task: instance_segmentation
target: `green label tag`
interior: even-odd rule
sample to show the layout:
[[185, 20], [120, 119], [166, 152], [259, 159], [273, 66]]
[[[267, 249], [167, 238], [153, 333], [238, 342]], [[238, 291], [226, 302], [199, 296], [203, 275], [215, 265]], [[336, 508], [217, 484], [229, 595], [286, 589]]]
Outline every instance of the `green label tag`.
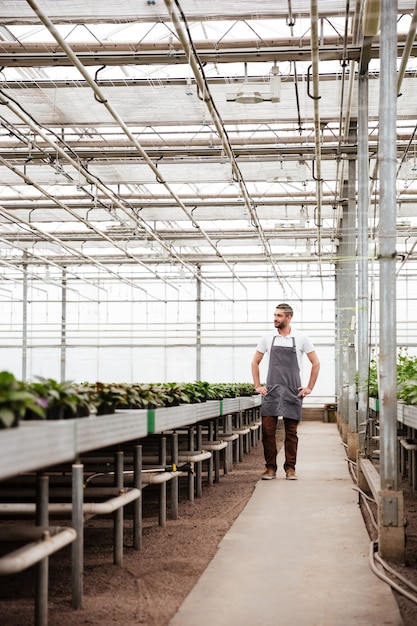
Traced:
[[147, 422], [148, 434], [154, 434], [155, 430], [155, 410], [153, 409], [148, 409], [147, 416]]

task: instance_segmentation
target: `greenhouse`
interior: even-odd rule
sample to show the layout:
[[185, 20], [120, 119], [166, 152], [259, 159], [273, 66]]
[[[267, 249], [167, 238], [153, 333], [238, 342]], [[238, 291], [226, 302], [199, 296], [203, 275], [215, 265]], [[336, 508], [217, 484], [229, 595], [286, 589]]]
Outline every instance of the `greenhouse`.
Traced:
[[[320, 375], [303, 405], [303, 419], [335, 424], [359, 489], [375, 501], [380, 556], [403, 562], [406, 547], [404, 479], [413, 497], [417, 491], [417, 290], [417, 103], [413, 85], [417, 68], [417, 3], [410, 0], [265, 0], [257, 6], [247, 0], [129, 0], [90, 2], [86, 0], [4, 0], [0, 6], [0, 507], [11, 505], [7, 489], [22, 474], [55, 473], [65, 462], [72, 479], [65, 489], [84, 482], [72, 467], [133, 443], [161, 466], [161, 440], [195, 428], [196, 437], [182, 461], [169, 452], [162, 465], [182, 466], [190, 500], [201, 496], [202, 483], [220, 482], [220, 463], [228, 474], [262, 440], [260, 406], [264, 400], [255, 389], [250, 366], [260, 338], [274, 329], [274, 313], [279, 302], [292, 305], [294, 328], [309, 336], [320, 361]], [[137, 549], [141, 542], [139, 518], [143, 486], [136, 474], [115, 506], [132, 510]], [[81, 528], [73, 521], [53, 541], [78, 553], [78, 577], [82, 574]], [[11, 391], [29, 395], [13, 429], [5, 396]], [[59, 420], [52, 421], [41, 401], [48, 395], [50, 404], [65, 394]], [[113, 411], [94, 430], [102, 402], [110, 404], [110, 391], [115, 395]], [[47, 624], [46, 609], [38, 589], [35, 623]], [[131, 471], [139, 471], [138, 450], [130, 447], [125, 460]], [[72, 599], [74, 610], [81, 607], [82, 587], [73, 582]], [[208, 455], [195, 460], [200, 426]], [[165, 476], [174, 510], [176, 476]], [[305, 358], [300, 372], [304, 385], [309, 382], [310, 362]], [[165, 523], [166, 510], [160, 487], [159, 522]], [[13, 507], [0, 518], [0, 531], [9, 524]], [[260, 364], [262, 382], [267, 379], [268, 359]], [[0, 621], [8, 607], [0, 596]], [[158, 467], [154, 481], [164, 485]], [[42, 437], [48, 452], [37, 447]]]

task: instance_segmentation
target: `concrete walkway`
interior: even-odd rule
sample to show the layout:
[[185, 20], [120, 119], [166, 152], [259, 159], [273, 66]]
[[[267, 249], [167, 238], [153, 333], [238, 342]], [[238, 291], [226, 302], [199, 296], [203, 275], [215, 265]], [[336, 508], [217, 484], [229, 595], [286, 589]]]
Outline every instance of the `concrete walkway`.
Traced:
[[[275, 481], [259, 481], [249, 502], [220, 544], [218, 552], [171, 622], [170, 626], [398, 626], [403, 623], [391, 589], [371, 572], [368, 557], [370, 544], [346, 462], [344, 449], [336, 425], [318, 422], [302, 422], [299, 429], [298, 481], [286, 481], [280, 468]], [[283, 463], [283, 449], [278, 456], [279, 468]]]

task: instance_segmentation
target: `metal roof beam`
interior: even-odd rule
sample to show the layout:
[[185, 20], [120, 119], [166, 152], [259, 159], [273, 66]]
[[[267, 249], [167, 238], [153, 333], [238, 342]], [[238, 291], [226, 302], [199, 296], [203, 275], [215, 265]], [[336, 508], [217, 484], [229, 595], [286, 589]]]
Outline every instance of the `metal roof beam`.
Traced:
[[[199, 57], [202, 63], [226, 64], [231, 63], [288, 62], [309, 62], [311, 58], [311, 41], [303, 39], [302, 44], [295, 40], [281, 43], [276, 41], [265, 42], [265, 47], [255, 46], [253, 41], [236, 42], [234, 46], [222, 47], [213, 42], [212, 48], [207, 48], [207, 42], [195, 45]], [[70, 46], [84, 66], [163, 65], [189, 64], [189, 59], [185, 51], [181, 49], [172, 51], [168, 44], [165, 46], [158, 43], [159, 49], [155, 51], [155, 44], [151, 48], [143, 45], [126, 45], [124, 50], [120, 43], [115, 51], [114, 45], [106, 47], [105, 42], [94, 50], [88, 43]], [[2, 62], [3, 67], [35, 67], [70, 66], [71, 62], [65, 53], [52, 44], [25, 44], [25, 49], [13, 42], [1, 42]], [[362, 57], [368, 60], [380, 58], [380, 43], [375, 37], [372, 43], [365, 40], [364, 47], [350, 43], [344, 48], [340, 39], [333, 43], [320, 43], [319, 48], [320, 61], [360, 61]], [[403, 55], [406, 45], [405, 37], [400, 34], [397, 49], [399, 58]], [[411, 45], [411, 56], [417, 56], [417, 41]]]

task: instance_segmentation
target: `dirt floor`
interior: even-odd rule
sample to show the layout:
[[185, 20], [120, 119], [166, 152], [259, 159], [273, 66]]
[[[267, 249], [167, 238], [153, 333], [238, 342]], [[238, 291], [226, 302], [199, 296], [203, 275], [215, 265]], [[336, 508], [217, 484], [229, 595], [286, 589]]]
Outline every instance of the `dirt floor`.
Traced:
[[[243, 509], [252, 494], [263, 468], [262, 447], [260, 443], [226, 476], [221, 475], [219, 484], [203, 486], [203, 497], [191, 502], [187, 499], [187, 487], [180, 489], [179, 519], [174, 521], [168, 518], [165, 529], [158, 526], [156, 493], [149, 486], [144, 490], [143, 505], [143, 545], [140, 552], [133, 550], [130, 531], [131, 525], [126, 519], [125, 543], [123, 568], [112, 564], [112, 520], [103, 518], [96, 518], [87, 522], [85, 533], [85, 557], [83, 607], [76, 611], [71, 608], [71, 580], [70, 547], [49, 558], [49, 626], [124, 625], [166, 626], [213, 557], [223, 536]], [[7, 579], [0, 579], [0, 626], [28, 626], [34, 624], [34, 567], [26, 572]], [[407, 525], [407, 546], [406, 565], [394, 567], [417, 586], [417, 497], [404, 482]], [[396, 593], [405, 626], [414, 626], [417, 622], [417, 605]], [[366, 510], [363, 521], [369, 529], [371, 540], [373, 530]], [[278, 430], [278, 442], [282, 446], [282, 431]]]

